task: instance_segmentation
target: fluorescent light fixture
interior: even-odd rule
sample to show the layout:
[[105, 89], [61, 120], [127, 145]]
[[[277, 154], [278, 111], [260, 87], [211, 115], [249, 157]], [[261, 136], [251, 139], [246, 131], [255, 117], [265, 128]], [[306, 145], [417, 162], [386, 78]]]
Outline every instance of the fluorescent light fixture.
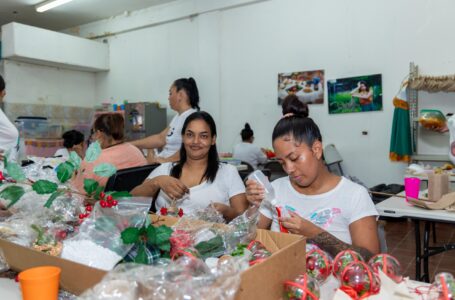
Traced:
[[35, 6], [36, 11], [41, 13], [56, 7], [67, 3], [73, 0], [47, 0], [49, 1], [45, 1]]

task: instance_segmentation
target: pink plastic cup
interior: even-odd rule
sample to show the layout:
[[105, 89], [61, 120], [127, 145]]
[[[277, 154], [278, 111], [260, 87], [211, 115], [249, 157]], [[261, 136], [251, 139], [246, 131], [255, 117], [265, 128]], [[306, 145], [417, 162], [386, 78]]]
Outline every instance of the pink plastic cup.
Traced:
[[418, 199], [419, 197], [420, 185], [420, 181], [422, 181], [418, 178], [412, 177], [407, 177], [404, 179], [405, 183], [405, 191], [406, 201], [408, 201], [408, 197], [411, 198]]

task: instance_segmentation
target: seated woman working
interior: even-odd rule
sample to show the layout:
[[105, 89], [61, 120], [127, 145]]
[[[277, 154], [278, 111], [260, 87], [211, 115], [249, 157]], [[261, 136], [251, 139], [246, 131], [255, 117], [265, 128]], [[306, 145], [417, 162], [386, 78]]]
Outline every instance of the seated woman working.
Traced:
[[108, 163], [114, 165], [118, 170], [133, 167], [146, 165], [147, 161], [142, 153], [139, 149], [128, 143], [124, 142], [124, 118], [119, 114], [111, 113], [101, 115], [95, 120], [93, 127], [92, 141], [99, 141], [102, 151], [98, 158], [92, 162], [82, 161], [79, 171], [72, 181], [72, 185], [81, 192], [84, 192], [84, 179], [95, 179], [102, 186], [104, 186], [109, 178], [97, 176], [93, 171], [94, 167], [102, 163]]
[[183, 143], [180, 149], [180, 161], [175, 163], [165, 163], [156, 168], [142, 184], [131, 191], [134, 196], [154, 196], [159, 191], [156, 201], [156, 208], [169, 207], [173, 201], [183, 199], [176, 204], [187, 214], [195, 210], [205, 208], [213, 203], [214, 207], [223, 215], [226, 220], [231, 220], [245, 211], [249, 207], [245, 195], [245, 187], [235, 167], [230, 165], [219, 162], [216, 144], [216, 126], [214, 120], [207, 112], [193, 112], [185, 121], [182, 130], [182, 139]]
[[55, 152], [54, 156], [57, 157], [59, 156], [65, 159], [69, 158], [70, 152], [72, 151], [76, 152], [81, 159], [83, 159], [85, 155], [84, 137], [83, 133], [80, 132], [76, 130], [71, 130], [66, 132], [62, 135], [64, 148], [59, 149]]
[[254, 169], [258, 169], [258, 164], [262, 164], [267, 161], [267, 157], [265, 154], [266, 150], [259, 147], [253, 144], [254, 138], [254, 133], [249, 124], [247, 122], [241, 132], [242, 143], [238, 144], [234, 147], [233, 154], [233, 158], [249, 163]]
[[[334, 175], [328, 171], [322, 159], [323, 150], [322, 139], [319, 129], [312, 119], [305, 117], [297, 111], [288, 112], [276, 125], [273, 132], [273, 145], [277, 158], [289, 176], [278, 179], [272, 182], [277, 202], [276, 206], [289, 212], [289, 216], [279, 218], [275, 207], [264, 202], [260, 208], [260, 216], [258, 227], [275, 231], [279, 231], [281, 226], [287, 229], [290, 233], [304, 235], [313, 243], [334, 256], [339, 252], [346, 249], [353, 249], [359, 252], [367, 259], [379, 252], [379, 244], [377, 232], [376, 209], [366, 189], [348, 179]], [[255, 203], [261, 202], [264, 197], [264, 191], [255, 181], [249, 180], [247, 184], [247, 197], [250, 202]]]

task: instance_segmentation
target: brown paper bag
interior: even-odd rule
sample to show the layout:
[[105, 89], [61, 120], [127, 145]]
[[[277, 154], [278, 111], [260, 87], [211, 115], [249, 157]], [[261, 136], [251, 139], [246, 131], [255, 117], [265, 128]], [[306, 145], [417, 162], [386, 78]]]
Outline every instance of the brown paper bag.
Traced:
[[442, 197], [436, 202], [432, 202], [419, 200], [412, 198], [408, 198], [409, 203], [419, 207], [434, 210], [440, 210], [445, 209], [455, 204], [455, 192], [452, 193], [448, 194], [447, 194]]
[[442, 198], [442, 196], [448, 193], [449, 193], [449, 176], [447, 173], [439, 174], [430, 173], [429, 175], [428, 173], [428, 201], [430, 201], [435, 202]]

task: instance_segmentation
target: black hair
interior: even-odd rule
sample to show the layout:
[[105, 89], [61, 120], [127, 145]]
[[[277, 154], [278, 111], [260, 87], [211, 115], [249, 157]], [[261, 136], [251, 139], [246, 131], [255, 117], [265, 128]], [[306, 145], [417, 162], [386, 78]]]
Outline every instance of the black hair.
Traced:
[[296, 95], [292, 94], [291, 94], [287, 96], [286, 96], [282, 103], [282, 114], [284, 115], [289, 113], [293, 113], [294, 111], [298, 111], [301, 116], [302, 114], [302, 117], [308, 117], [309, 113], [309, 109], [307, 104], [300, 101]]
[[[205, 178], [208, 182], [212, 182], [215, 180], [219, 166], [219, 159], [216, 144], [210, 146], [208, 154], [208, 161], [206, 170], [200, 182]], [[199, 111], [193, 113], [187, 117], [183, 125], [181, 134], [184, 135], [189, 123], [195, 120], [202, 120], [207, 123], [210, 129], [210, 133], [212, 138], [217, 134], [216, 130], [216, 126], [215, 122], [210, 114], [204, 111]], [[183, 165], [184, 165], [187, 159], [187, 154], [183, 142], [180, 149], [180, 160], [172, 168], [170, 174], [172, 177], [179, 178], [181, 177]]]
[[315, 122], [311, 118], [307, 117], [307, 111], [301, 107], [292, 107], [287, 110], [285, 114], [292, 114], [292, 115], [284, 117], [275, 125], [272, 136], [272, 142], [278, 138], [283, 136], [290, 135], [294, 138], [297, 143], [304, 142], [311, 147], [316, 140], [322, 142], [322, 137], [319, 129]]
[[76, 130], [71, 130], [66, 132], [62, 134], [63, 141], [64, 139], [63, 146], [66, 148], [71, 148], [76, 145], [81, 144], [83, 141], [84, 143], [84, 134]]
[[2, 76], [0, 74], [0, 92], [2, 92], [5, 88], [6, 87], [5, 82]]
[[199, 103], [199, 94], [197, 86], [195, 80], [191, 77], [187, 78], [182, 78], [175, 80], [173, 84], [175, 87], [177, 92], [183, 89], [186, 93], [189, 99], [191, 107], [197, 109], [198, 111], [200, 110]]
[[370, 88], [370, 85], [365, 81], [359, 81], [359, 84], [361, 84], [365, 85], [367, 92]]
[[242, 129], [241, 133], [242, 141], [247, 141], [251, 139], [253, 137], [254, 133], [249, 124], [247, 123], [245, 123], [245, 127]]

